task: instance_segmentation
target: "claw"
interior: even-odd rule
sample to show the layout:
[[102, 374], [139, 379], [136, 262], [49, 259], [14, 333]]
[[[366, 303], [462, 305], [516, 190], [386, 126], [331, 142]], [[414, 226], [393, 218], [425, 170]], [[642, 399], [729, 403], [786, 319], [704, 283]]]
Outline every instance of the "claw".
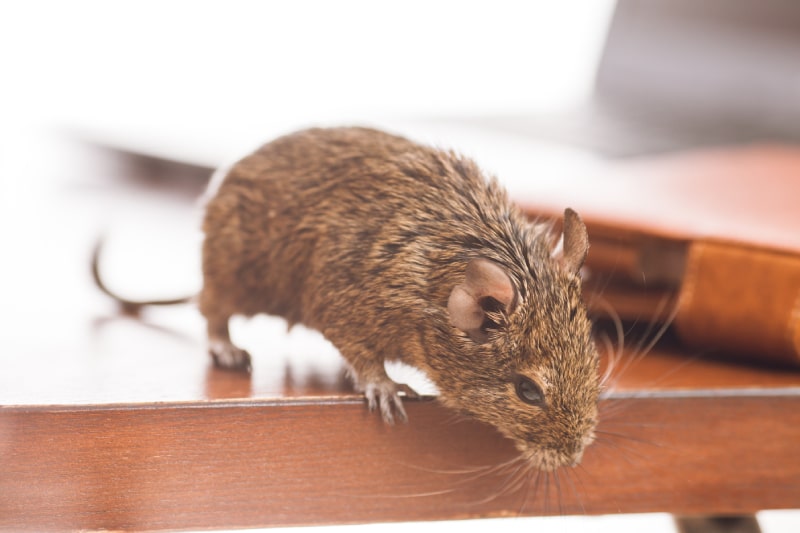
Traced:
[[370, 383], [365, 386], [364, 392], [369, 410], [373, 411], [378, 407], [385, 423], [393, 425], [396, 418], [405, 424], [408, 420], [399, 392], [403, 392], [408, 397], [416, 398], [420, 396], [409, 387], [403, 384], [397, 384], [390, 380], [374, 383]]
[[209, 350], [215, 365], [220, 368], [232, 370], [242, 371], [247, 373], [251, 372], [252, 367], [251, 362], [251, 358], [248, 352], [237, 347], [229, 342], [219, 341], [210, 343]]
[[368, 404], [368, 408], [370, 412], [374, 412], [378, 404], [377, 389], [373, 386], [369, 386], [365, 389], [364, 393]]
[[402, 401], [396, 392], [392, 397], [393, 406], [399, 420], [404, 423], [408, 423], [408, 417], [403, 406]]

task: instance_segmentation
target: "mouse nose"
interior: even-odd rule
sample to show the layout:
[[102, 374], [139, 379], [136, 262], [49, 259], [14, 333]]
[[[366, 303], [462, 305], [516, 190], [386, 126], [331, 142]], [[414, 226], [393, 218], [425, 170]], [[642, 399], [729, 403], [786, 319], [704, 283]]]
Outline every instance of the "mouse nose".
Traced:
[[570, 458], [566, 463], [568, 466], [573, 467], [579, 465], [583, 458], [584, 452], [587, 446], [594, 440], [593, 432], [591, 435], [585, 435], [575, 439], [569, 450]]
[[581, 449], [574, 453], [573, 454], [571, 460], [568, 465], [568, 466], [572, 467], [576, 467], [577, 466], [581, 463], [583, 456], [584, 451], [582, 447]]

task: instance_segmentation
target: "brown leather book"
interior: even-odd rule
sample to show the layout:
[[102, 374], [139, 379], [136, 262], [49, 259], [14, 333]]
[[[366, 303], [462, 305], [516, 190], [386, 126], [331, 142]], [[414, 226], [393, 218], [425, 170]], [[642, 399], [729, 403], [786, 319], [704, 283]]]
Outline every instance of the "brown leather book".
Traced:
[[800, 146], [751, 146], [747, 147], [692, 152], [605, 166], [597, 175], [564, 175], [558, 186], [536, 190], [535, 183], [515, 199], [531, 216], [557, 216], [566, 205], [580, 212], [589, 229], [591, 246], [586, 269], [587, 302], [593, 314], [607, 314], [611, 308], [625, 321], [673, 322], [676, 331], [687, 347], [760, 361], [800, 366]]

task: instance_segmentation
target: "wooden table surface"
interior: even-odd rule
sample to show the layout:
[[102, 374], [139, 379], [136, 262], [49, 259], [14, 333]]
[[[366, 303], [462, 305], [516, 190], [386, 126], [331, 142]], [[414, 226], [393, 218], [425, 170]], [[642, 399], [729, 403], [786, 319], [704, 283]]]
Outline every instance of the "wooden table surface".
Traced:
[[[800, 439], [800, 372], [710, 361], [666, 342], [642, 357], [632, 337], [616, 365], [611, 387], [604, 393], [598, 441], [588, 449], [581, 467], [540, 476], [516, 468], [514, 448], [492, 428], [454, 415], [431, 398], [407, 402], [410, 423], [389, 428], [366, 409], [345, 378], [337, 352], [317, 334], [298, 327], [287, 334], [283, 321], [267, 318], [236, 322], [232, 335], [253, 354], [254, 373], [248, 376], [213, 369], [205, 353], [202, 318], [192, 306], [148, 310], [138, 319], [120, 315], [113, 304], [93, 289], [89, 272], [90, 247], [102, 232], [110, 241], [102, 260], [111, 284], [132, 296], [171, 296], [199, 288], [199, 243], [191, 177], [178, 187], [160, 182], [156, 171], [69, 144], [48, 142], [17, 155], [13, 182], [4, 174], [0, 194], [0, 236], [3, 244], [0, 284], [0, 530], [220, 528], [548, 514], [587, 514], [662, 511], [684, 514], [748, 513], [763, 509], [800, 507], [800, 463], [795, 448]], [[416, 375], [410, 382], [426, 390]]]

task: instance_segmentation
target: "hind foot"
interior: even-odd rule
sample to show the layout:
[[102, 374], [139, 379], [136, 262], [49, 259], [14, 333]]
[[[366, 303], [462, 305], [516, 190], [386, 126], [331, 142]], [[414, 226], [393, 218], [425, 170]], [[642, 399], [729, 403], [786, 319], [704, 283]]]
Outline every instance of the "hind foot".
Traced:
[[216, 366], [223, 369], [247, 372], [251, 372], [251, 358], [248, 352], [235, 346], [229, 341], [222, 341], [218, 340], [209, 342], [209, 352]]
[[370, 412], [378, 408], [385, 423], [390, 425], [394, 424], [396, 418], [405, 423], [409, 421], [400, 396], [402, 392], [406, 397], [415, 398], [419, 398], [419, 396], [412, 388], [405, 384], [400, 384], [396, 383], [387, 377], [379, 381], [375, 381], [364, 384], [363, 390]]

